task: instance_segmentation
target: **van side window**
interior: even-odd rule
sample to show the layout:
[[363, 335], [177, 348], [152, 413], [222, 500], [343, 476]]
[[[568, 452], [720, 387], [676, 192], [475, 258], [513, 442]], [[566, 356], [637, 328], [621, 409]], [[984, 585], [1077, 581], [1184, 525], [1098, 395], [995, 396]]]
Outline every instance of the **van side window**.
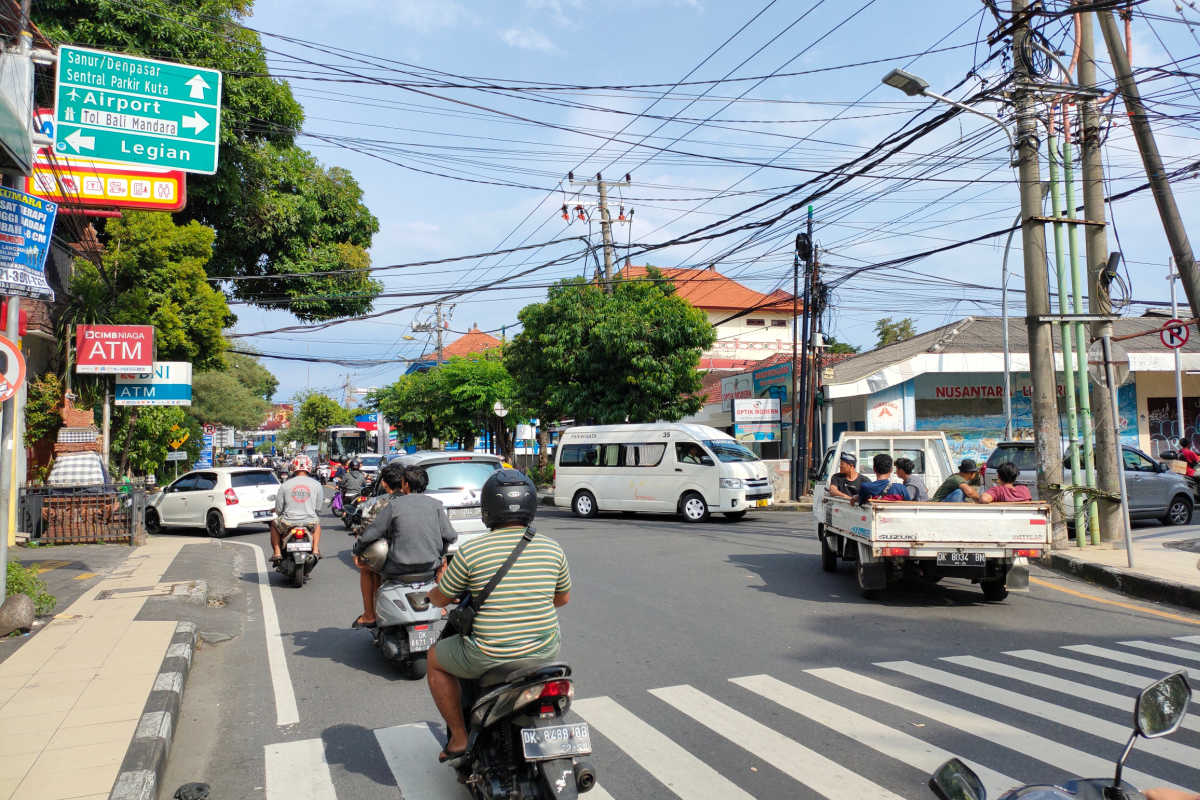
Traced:
[[559, 467], [576, 467], [595, 466], [599, 464], [600, 447], [595, 444], [569, 444], [561, 446], [561, 455], [559, 461]]
[[625, 446], [618, 444], [606, 444], [599, 446], [600, 454], [599, 465], [605, 467], [611, 467], [622, 466], [621, 453]]
[[626, 466], [654, 467], [660, 464], [665, 453], [666, 445], [661, 443], [648, 443], [644, 444], [633, 444], [627, 445], [626, 460]]
[[681, 464], [712, 465], [712, 460], [699, 445], [693, 442], [679, 442], [675, 444], [676, 452], [676, 461]]

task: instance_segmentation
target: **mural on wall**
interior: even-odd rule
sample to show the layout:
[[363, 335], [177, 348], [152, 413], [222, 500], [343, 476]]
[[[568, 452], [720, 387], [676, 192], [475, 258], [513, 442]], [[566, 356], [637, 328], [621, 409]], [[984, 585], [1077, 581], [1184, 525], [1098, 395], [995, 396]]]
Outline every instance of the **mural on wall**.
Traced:
[[[1148, 425], [1150, 439], [1151, 455], [1157, 457], [1161, 451], [1177, 449], [1177, 440], [1181, 437], [1175, 397], [1147, 397]], [[1183, 397], [1183, 403], [1185, 430], [1184, 435], [1192, 441], [1194, 447], [1200, 444], [1200, 397]]]

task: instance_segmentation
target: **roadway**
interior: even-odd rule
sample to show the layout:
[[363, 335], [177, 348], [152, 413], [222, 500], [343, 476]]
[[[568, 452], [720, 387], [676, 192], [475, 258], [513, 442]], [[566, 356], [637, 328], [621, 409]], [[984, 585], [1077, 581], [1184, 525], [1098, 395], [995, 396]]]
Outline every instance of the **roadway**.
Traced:
[[[1178, 663], [1200, 678], [1200, 613], [1138, 602], [1035, 568], [1031, 590], [992, 604], [965, 581], [888, 590], [878, 602], [860, 598], [850, 569], [823, 574], [810, 514], [755, 512], [742, 521], [687, 525], [670, 517], [604, 515], [590, 521], [543, 508], [537, 530], [563, 544], [575, 581], [570, 605], [561, 610], [565, 657], [576, 670], [576, 711], [591, 723], [601, 790], [592, 798], [928, 798], [927, 773], [952, 753], [981, 766], [992, 797], [1011, 781], [1051, 781], [1072, 774], [1105, 775], [1123, 746], [1137, 689]], [[405, 681], [378, 655], [366, 633], [348, 628], [361, 606], [347, 535], [327, 518], [322, 561], [304, 588], [290, 588], [274, 573], [261, 591], [252, 568], [246, 575], [246, 619], [241, 637], [197, 652], [161, 797], [168, 800], [178, 785], [196, 779], [212, 783], [214, 798], [447, 800], [469, 796], [435, 760], [441, 724], [423, 682]], [[1136, 784], [1171, 782], [1200, 790], [1200, 712], [1173, 738], [1138, 745], [1126, 776]], [[265, 531], [231, 536], [238, 544], [270, 549]]]

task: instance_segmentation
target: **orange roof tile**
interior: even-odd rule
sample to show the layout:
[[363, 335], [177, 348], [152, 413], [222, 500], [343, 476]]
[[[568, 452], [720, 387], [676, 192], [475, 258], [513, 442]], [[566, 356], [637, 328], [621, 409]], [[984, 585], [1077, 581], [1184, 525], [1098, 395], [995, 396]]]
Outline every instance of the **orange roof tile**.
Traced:
[[[778, 290], [765, 294], [745, 286], [713, 269], [659, 268], [663, 275], [675, 284], [678, 295], [702, 310], [729, 310], [740, 311], [751, 309], [777, 313], [789, 313], [793, 310], [791, 294]], [[649, 269], [644, 266], [627, 266], [619, 272], [619, 277], [630, 278], [645, 278]]]
[[[473, 326], [466, 334], [447, 345], [443, 349], [443, 359], [449, 359], [456, 356], [467, 356], [502, 346], [501, 341], [495, 337], [480, 330], [477, 326]], [[432, 351], [426, 356], [436, 358], [436, 351]]]

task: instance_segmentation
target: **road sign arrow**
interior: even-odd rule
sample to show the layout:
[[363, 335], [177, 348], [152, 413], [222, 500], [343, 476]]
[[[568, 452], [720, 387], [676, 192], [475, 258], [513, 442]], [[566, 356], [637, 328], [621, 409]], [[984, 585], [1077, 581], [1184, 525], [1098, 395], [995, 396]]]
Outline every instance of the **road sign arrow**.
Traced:
[[182, 120], [182, 127], [185, 129], [193, 129], [196, 134], [198, 134], [208, 127], [209, 123], [198, 112], [193, 112], [191, 117], [185, 116]]
[[90, 150], [94, 149], [95, 141], [95, 136], [84, 136], [80, 130], [77, 130], [65, 137], [65, 141], [73, 147], [77, 153], [85, 149]]
[[204, 99], [204, 91], [212, 87], [205, 81], [202, 75], [198, 74], [184, 83], [190, 88], [189, 96], [193, 99]]

